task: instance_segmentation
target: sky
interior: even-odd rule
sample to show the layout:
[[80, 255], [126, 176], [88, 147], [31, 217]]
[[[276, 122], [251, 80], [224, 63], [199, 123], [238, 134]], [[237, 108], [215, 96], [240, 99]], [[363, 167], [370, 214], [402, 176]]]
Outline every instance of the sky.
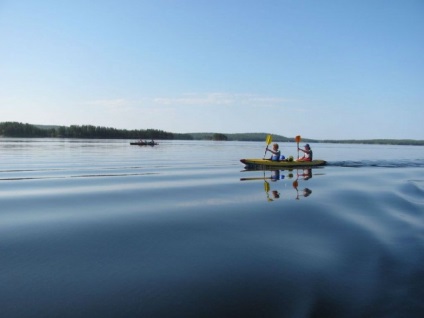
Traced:
[[292, 137], [299, 135], [306, 138], [323, 139], [424, 139], [424, 0], [121, 0], [31, 0], [0, 0], [0, 122], [9, 121], [50, 125], [89, 125], [127, 129], [156, 129], [177, 133], [204, 132], [235, 133], [262, 132]]

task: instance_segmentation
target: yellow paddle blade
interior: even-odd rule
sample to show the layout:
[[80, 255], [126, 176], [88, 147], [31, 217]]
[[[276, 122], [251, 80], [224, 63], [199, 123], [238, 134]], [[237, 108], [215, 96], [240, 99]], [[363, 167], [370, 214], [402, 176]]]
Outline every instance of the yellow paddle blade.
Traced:
[[270, 188], [269, 183], [265, 181], [264, 182], [264, 186], [265, 192], [269, 192]]
[[272, 141], [272, 135], [267, 135], [266, 140], [267, 145], [269, 145]]
[[301, 141], [301, 136], [299, 135], [295, 137], [295, 139], [296, 143], [300, 143]]

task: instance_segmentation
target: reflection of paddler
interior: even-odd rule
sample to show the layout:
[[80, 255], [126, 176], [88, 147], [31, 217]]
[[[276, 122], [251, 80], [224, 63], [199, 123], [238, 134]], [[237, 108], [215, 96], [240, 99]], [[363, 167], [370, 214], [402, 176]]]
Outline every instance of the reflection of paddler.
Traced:
[[312, 178], [312, 169], [304, 169], [302, 174], [298, 174], [298, 177], [302, 177], [304, 180], [308, 180], [308, 179]]
[[271, 174], [271, 180], [274, 181], [282, 180], [286, 177], [284, 175], [280, 175], [280, 170], [273, 170]]
[[276, 181], [280, 179], [280, 171], [278, 170], [273, 170], [271, 174], [271, 179], [272, 181]]

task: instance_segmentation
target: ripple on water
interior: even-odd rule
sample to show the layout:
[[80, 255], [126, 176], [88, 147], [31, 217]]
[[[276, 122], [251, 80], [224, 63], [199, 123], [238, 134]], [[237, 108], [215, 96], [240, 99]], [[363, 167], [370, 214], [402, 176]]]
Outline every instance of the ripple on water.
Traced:
[[[241, 167], [233, 152], [234, 143], [204, 143], [171, 144], [157, 149], [138, 149], [122, 144], [117, 147], [103, 143], [98, 147], [93, 144], [81, 151], [82, 142], [66, 148], [67, 154], [59, 145], [49, 153], [36, 146], [36, 154], [25, 148], [11, 153], [0, 173], [0, 248], [2, 259], [0, 275], [0, 305], [5, 316], [30, 317], [35, 313], [46, 316], [247, 317], [388, 317], [420, 316], [424, 276], [423, 207], [423, 181], [421, 167], [377, 167], [359, 160], [358, 167], [330, 166], [314, 171], [314, 177], [308, 180], [298, 179], [299, 192], [306, 187], [312, 190], [311, 195], [298, 197], [292, 182], [298, 177], [296, 171], [282, 171], [286, 178], [268, 184], [281, 193], [280, 197], [269, 200], [263, 178], [271, 173], [261, 171], [240, 173]], [[236, 153], [245, 155], [246, 147], [256, 154], [256, 146], [243, 144]], [[245, 176], [254, 180], [239, 182]], [[358, 146], [352, 151], [358, 156]]]

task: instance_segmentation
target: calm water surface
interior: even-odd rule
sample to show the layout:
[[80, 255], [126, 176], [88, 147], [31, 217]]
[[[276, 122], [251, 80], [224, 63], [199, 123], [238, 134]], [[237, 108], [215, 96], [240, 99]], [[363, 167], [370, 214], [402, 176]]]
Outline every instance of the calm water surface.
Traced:
[[[311, 170], [273, 171], [245, 171], [239, 159], [263, 157], [265, 143], [237, 142], [162, 141], [158, 147], [130, 146], [127, 140], [2, 139], [0, 143], [0, 317], [422, 317], [424, 313], [424, 147], [313, 144], [314, 156], [328, 161], [328, 166]], [[283, 154], [297, 156], [295, 143], [280, 144]]]

